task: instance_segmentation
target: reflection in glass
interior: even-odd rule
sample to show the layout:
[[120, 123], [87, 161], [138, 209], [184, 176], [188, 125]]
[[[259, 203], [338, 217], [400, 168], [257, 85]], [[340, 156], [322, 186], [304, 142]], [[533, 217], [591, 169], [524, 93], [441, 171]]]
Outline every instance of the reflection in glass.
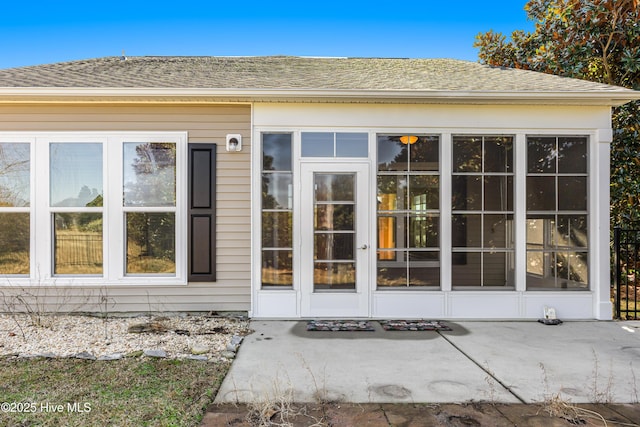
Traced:
[[482, 172], [482, 137], [472, 136], [453, 136], [452, 144], [453, 156], [453, 172]]
[[554, 176], [527, 176], [527, 211], [556, 211], [556, 187], [555, 189], [556, 179]]
[[587, 138], [583, 137], [560, 137], [558, 140], [558, 173], [574, 173], [587, 174]]
[[587, 177], [558, 176], [558, 210], [570, 210], [587, 211]]
[[30, 205], [30, 144], [24, 143], [0, 143], [0, 206], [5, 207], [25, 207]]
[[127, 212], [126, 217], [126, 273], [132, 274], [145, 273], [175, 273], [175, 213], [155, 213]]
[[482, 283], [482, 274], [481, 253], [477, 252], [459, 252], [464, 255], [465, 263], [456, 265], [452, 270], [452, 286], [480, 286]]
[[439, 169], [439, 137], [435, 136], [419, 136], [417, 141], [410, 145], [410, 164], [409, 169], [414, 172], [417, 171], [426, 171], [437, 172]]
[[509, 214], [484, 214], [483, 247], [492, 249], [501, 248], [513, 248], [513, 215]]
[[355, 233], [315, 233], [315, 242], [314, 259], [319, 260], [353, 260], [355, 257], [354, 249], [355, 245], [354, 243]]
[[527, 171], [529, 173], [556, 173], [556, 160], [557, 156], [556, 139], [555, 137], [529, 137], [527, 140], [527, 162], [528, 166]]
[[355, 263], [351, 262], [343, 263], [329, 262], [323, 263], [314, 263], [314, 291], [331, 290], [348, 290], [355, 291], [356, 287], [356, 272]]
[[435, 215], [409, 215], [409, 248], [436, 248], [440, 246], [439, 235], [439, 217], [436, 213]]
[[452, 247], [473, 247], [477, 248], [481, 247], [482, 240], [481, 239], [482, 217], [480, 214], [454, 214], [452, 217]]
[[378, 184], [378, 211], [395, 210], [402, 210], [407, 209], [407, 180], [406, 176], [390, 175], [379, 175], [377, 180]]
[[262, 171], [292, 171], [291, 148], [291, 134], [275, 134], [266, 133], [262, 134], [263, 164]]
[[409, 191], [410, 209], [419, 211], [426, 210], [435, 210], [439, 209], [439, 176], [423, 175], [409, 175]]
[[355, 231], [354, 215], [355, 205], [330, 204], [325, 205], [316, 205], [314, 215], [315, 226], [316, 230], [333, 231], [337, 230], [341, 231], [348, 230]]
[[560, 247], [586, 248], [588, 246], [587, 229], [588, 231], [587, 216], [585, 215], [572, 216], [562, 215], [558, 215], [556, 233], [554, 237], [554, 241], [557, 246]]
[[408, 146], [399, 141], [399, 136], [378, 135], [377, 139], [378, 151], [378, 171], [408, 171]]
[[53, 213], [54, 227], [54, 274], [67, 274], [98, 275], [103, 273], [103, 220], [102, 213]]
[[286, 211], [284, 212], [262, 212], [262, 246], [265, 248], [292, 247], [292, 216], [291, 212]]
[[336, 157], [368, 157], [368, 134], [364, 133], [336, 133]]
[[315, 189], [316, 201], [354, 201], [355, 193], [355, 174], [343, 174], [317, 173], [315, 176]]
[[409, 279], [408, 284], [410, 287], [433, 286], [440, 286], [440, 280], [439, 252], [435, 251], [430, 252], [418, 251], [409, 251], [408, 261], [409, 273]]
[[482, 176], [478, 175], [454, 175], [452, 178], [452, 210], [482, 210]]
[[485, 252], [483, 255], [483, 286], [506, 286], [510, 287], [515, 286], [514, 263], [514, 252]]
[[484, 176], [484, 182], [485, 189], [484, 194], [484, 209], [488, 211], [513, 211], [513, 176]]
[[293, 193], [292, 174], [289, 172], [277, 173], [262, 173], [262, 209], [292, 209], [293, 201]]
[[334, 157], [334, 133], [322, 132], [303, 132], [301, 135], [301, 157]]
[[30, 271], [30, 214], [26, 213], [0, 212], [0, 274], [14, 275], [28, 275]]
[[292, 250], [262, 250], [262, 285], [266, 287], [273, 286], [292, 286], [293, 282], [293, 273]]
[[502, 172], [507, 173], [513, 171], [513, 137], [485, 137], [484, 146], [484, 172]]
[[175, 206], [176, 200], [176, 143], [123, 143], [124, 152], [123, 163], [124, 175], [123, 179], [124, 206]]
[[57, 207], [72, 207], [103, 206], [102, 159], [102, 145], [98, 143], [50, 143], [50, 205]]

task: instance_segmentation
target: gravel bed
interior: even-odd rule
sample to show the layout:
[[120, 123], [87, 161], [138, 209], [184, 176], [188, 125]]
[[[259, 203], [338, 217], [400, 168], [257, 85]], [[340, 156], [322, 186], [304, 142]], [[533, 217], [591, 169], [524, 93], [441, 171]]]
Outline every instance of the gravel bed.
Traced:
[[[240, 338], [249, 333], [248, 319], [240, 317], [220, 317], [187, 315], [166, 317], [102, 318], [78, 315], [59, 315], [39, 318], [41, 325], [36, 326], [33, 318], [26, 315], [6, 315], [0, 315], [0, 356], [9, 357], [31, 357], [36, 356], [57, 357], [73, 357], [81, 353], [89, 354], [97, 358], [117, 354], [126, 357], [148, 350], [163, 350], [168, 358], [186, 358], [194, 355], [205, 356], [207, 360], [233, 357]], [[144, 332], [130, 332], [130, 328], [136, 330]]]

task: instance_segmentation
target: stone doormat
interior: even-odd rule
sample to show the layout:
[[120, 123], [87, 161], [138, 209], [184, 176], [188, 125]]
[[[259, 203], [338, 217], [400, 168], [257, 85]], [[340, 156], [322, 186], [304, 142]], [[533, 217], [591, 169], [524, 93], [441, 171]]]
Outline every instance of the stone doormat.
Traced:
[[448, 326], [440, 321], [424, 320], [381, 320], [379, 322], [385, 331], [451, 331], [452, 329]]
[[307, 323], [307, 331], [373, 331], [375, 330], [371, 323], [367, 321], [343, 320], [312, 320]]

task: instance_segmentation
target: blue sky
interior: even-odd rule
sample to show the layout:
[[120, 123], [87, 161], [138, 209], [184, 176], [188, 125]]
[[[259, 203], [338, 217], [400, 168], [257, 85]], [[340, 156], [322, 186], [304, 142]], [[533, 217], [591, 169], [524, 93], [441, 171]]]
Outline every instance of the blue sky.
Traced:
[[475, 35], [492, 29], [507, 34], [516, 29], [532, 30], [532, 25], [523, 9], [526, 0], [485, 0], [357, 1], [315, 0], [281, 1], [236, 1], [230, 0], [147, 2], [113, 0], [109, 1], [12, 1], [4, 2], [0, 19], [0, 68], [118, 55], [124, 50], [128, 56], [160, 55], [219, 55], [223, 56], [270, 55], [390, 57], [447, 58], [477, 60], [477, 50], [472, 47]]

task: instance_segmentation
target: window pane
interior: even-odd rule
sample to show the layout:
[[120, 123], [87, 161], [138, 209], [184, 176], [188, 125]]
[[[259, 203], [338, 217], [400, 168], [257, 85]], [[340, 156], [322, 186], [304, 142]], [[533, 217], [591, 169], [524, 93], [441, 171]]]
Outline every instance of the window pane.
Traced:
[[484, 214], [484, 243], [483, 248], [513, 248], [513, 215]]
[[[385, 249], [396, 248], [396, 218], [392, 216], [378, 216], [378, 248]], [[388, 255], [391, 253], [387, 252], [385, 253]]]
[[138, 274], [161, 273], [175, 273], [175, 213], [152, 213], [128, 212], [126, 216], [126, 249], [127, 257], [126, 273]]
[[10, 213], [2, 212], [0, 215], [0, 274], [18, 274], [25, 275], [30, 273], [30, 213]]
[[440, 286], [440, 275], [439, 252], [431, 252], [409, 251], [409, 286]]
[[481, 248], [481, 222], [482, 215], [452, 215], [452, 247], [468, 247]]
[[354, 201], [355, 193], [355, 174], [342, 174], [316, 173], [314, 178], [315, 184], [315, 189], [316, 201]]
[[435, 136], [419, 136], [416, 142], [410, 144], [410, 171], [439, 171], [439, 137]]
[[551, 215], [548, 216], [542, 215], [538, 217], [527, 217], [527, 246], [540, 249], [546, 247], [551, 247], [552, 243], [551, 242], [552, 228], [555, 227], [555, 216]]
[[377, 256], [377, 285], [380, 287], [406, 287], [408, 283], [407, 279], [408, 267], [405, 252], [389, 251], [378, 251]]
[[124, 206], [175, 206], [176, 200], [176, 143], [124, 143], [124, 161], [123, 165], [124, 173]]
[[25, 143], [0, 143], [0, 206], [7, 207], [25, 207], [30, 205], [30, 145]]
[[400, 141], [399, 136], [381, 135], [377, 136], [378, 156], [378, 171], [404, 171], [408, 170], [408, 144], [404, 144]]
[[341, 230], [355, 230], [354, 213], [355, 205], [348, 205], [330, 204], [328, 205], [316, 205], [315, 210], [315, 226], [316, 230], [324, 230], [328, 231]]
[[559, 194], [558, 207], [559, 210], [570, 210], [587, 211], [587, 177], [570, 177], [560, 176], [558, 179], [558, 190]]
[[481, 265], [481, 253], [467, 252], [462, 252], [464, 255], [465, 262], [456, 265], [452, 270], [452, 286], [479, 286], [482, 284]]
[[529, 137], [527, 140], [528, 144], [527, 155], [528, 173], [556, 173], [556, 158], [557, 154], [556, 147], [556, 137]]
[[368, 157], [368, 134], [364, 133], [336, 133], [336, 157]]
[[268, 250], [262, 250], [262, 284], [264, 287], [275, 286], [292, 286], [293, 283], [292, 250], [278, 250], [274, 251]]
[[513, 252], [507, 252], [505, 253], [498, 252], [494, 253], [483, 253], [483, 286], [514, 286], [514, 256]]
[[490, 211], [513, 211], [513, 176], [485, 176], [484, 181], [484, 200], [485, 210]]
[[486, 137], [484, 144], [484, 172], [513, 172], [513, 146], [512, 137]]
[[558, 141], [558, 173], [587, 173], [587, 140], [583, 137], [561, 137]]
[[556, 230], [557, 234], [555, 237], [556, 245], [560, 247], [581, 248], [586, 248], [588, 245], [588, 237], [587, 233], [588, 227], [586, 215], [582, 216], [574, 216], [558, 215], [557, 225]]
[[291, 134], [262, 134], [263, 154], [263, 170], [292, 171], [291, 138]]
[[301, 138], [301, 153], [302, 157], [334, 157], [334, 133], [322, 132], [303, 132]]
[[436, 215], [415, 215], [411, 214], [409, 218], [409, 247], [416, 248], [435, 248], [439, 247], [439, 217]]
[[421, 175], [409, 175], [409, 192], [410, 210], [435, 210], [439, 209], [439, 176]]
[[466, 136], [453, 136], [453, 172], [482, 172], [482, 137]]
[[292, 209], [293, 203], [293, 192], [292, 175], [289, 171], [284, 173], [262, 173], [262, 209]]
[[103, 268], [103, 218], [101, 213], [53, 213], [54, 223], [54, 274], [80, 274], [97, 275], [102, 274]]
[[402, 210], [407, 209], [407, 179], [405, 176], [385, 175], [380, 175], [378, 178], [378, 211], [393, 210]]
[[50, 148], [50, 204], [57, 207], [62, 206], [72, 207], [103, 206], [102, 195], [103, 191], [102, 174], [102, 145], [98, 143], [51, 143]]
[[292, 216], [291, 212], [262, 212], [262, 246], [266, 248], [292, 248]]
[[466, 175], [462, 176], [452, 176], [452, 210], [482, 210], [482, 177], [473, 175], [471, 176]]
[[527, 211], [556, 211], [556, 190], [555, 185], [556, 181], [554, 176], [527, 176]]

